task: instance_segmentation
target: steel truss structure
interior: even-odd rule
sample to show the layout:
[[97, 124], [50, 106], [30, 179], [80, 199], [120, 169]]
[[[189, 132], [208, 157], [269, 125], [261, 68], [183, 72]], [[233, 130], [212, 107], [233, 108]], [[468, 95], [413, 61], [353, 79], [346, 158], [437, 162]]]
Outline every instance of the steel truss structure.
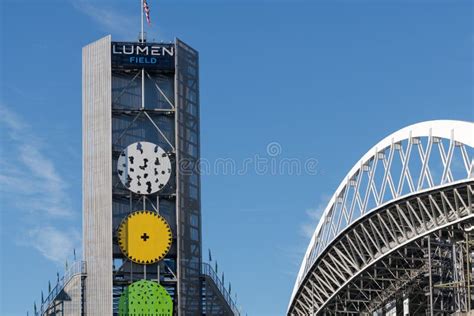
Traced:
[[[199, 160], [200, 153], [199, 66], [198, 52], [178, 39], [173, 43], [162, 44], [141, 42], [137, 43], [112, 42], [111, 35], [83, 47], [83, 238], [84, 262], [76, 262], [73, 266], [81, 269], [69, 270], [48, 295], [38, 312], [35, 304], [34, 315], [119, 315], [124, 313], [121, 302], [126, 289], [139, 280], [153, 281], [164, 288], [173, 303], [172, 315], [241, 315], [231, 295], [210, 265], [202, 263], [201, 244], [201, 216]], [[167, 228], [166, 251], [156, 260], [135, 260], [124, 251], [120, 227], [130, 215], [142, 211], [160, 218]], [[136, 179], [149, 178], [147, 194], [124, 183], [122, 175], [128, 173], [128, 165], [121, 160], [132, 143], [141, 155], [151, 148], [162, 155], [153, 162], [155, 175], [150, 174], [147, 168], [148, 158], [143, 158], [144, 166], [138, 166], [143, 172], [134, 172]], [[154, 65], [129, 63], [130, 59], [114, 56], [115, 45], [141, 46], [138, 55], [165, 44], [171, 56]], [[164, 180], [155, 191], [150, 179], [159, 174], [160, 167]], [[136, 153], [124, 159], [132, 164], [138, 159]], [[141, 54], [138, 60], [146, 58]]]
[[[170, 224], [173, 232], [173, 244], [168, 254], [161, 262], [147, 265], [136, 264], [122, 255], [115, 238], [113, 250], [114, 265], [113, 278], [113, 308], [115, 316], [118, 307], [119, 298], [126, 286], [137, 280], [145, 279], [158, 281], [173, 298], [176, 315], [239, 315], [238, 310], [224, 287], [218, 287], [220, 280], [208, 277], [215, 274], [209, 265], [202, 265], [201, 250], [200, 178], [198, 164], [200, 152], [199, 85], [198, 52], [177, 39], [175, 46], [176, 57], [175, 71], [165, 71], [158, 69], [132, 69], [112, 68], [112, 172], [113, 226], [115, 231], [124, 215], [138, 209], [151, 210], [165, 217]], [[122, 185], [115, 169], [120, 154], [128, 144], [141, 140], [149, 141], [157, 144], [167, 152], [173, 166], [171, 179], [164, 189], [154, 194], [144, 195], [134, 194]]]
[[324, 315], [347, 314], [361, 315], [384, 314], [405, 315], [402, 310], [411, 315], [464, 312], [471, 311], [471, 254], [473, 250], [469, 229], [474, 225], [473, 203], [474, 185], [474, 164], [473, 159], [474, 123], [454, 121], [432, 121], [409, 126], [387, 137], [371, 149], [351, 170], [334, 194], [324, 212], [312, 238], [299, 272], [288, 308], [288, 315]]

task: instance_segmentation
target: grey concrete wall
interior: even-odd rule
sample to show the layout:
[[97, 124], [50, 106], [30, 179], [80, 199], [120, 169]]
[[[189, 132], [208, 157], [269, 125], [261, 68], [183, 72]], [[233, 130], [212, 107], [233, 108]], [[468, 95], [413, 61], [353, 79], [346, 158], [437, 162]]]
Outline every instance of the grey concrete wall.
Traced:
[[82, 312], [82, 304], [81, 281], [81, 276], [80, 274], [73, 277], [65, 287], [64, 292], [66, 293], [70, 300], [64, 301], [64, 315], [73, 316], [79, 316], [84, 315], [80, 312]]
[[93, 316], [112, 315], [112, 210], [111, 123], [111, 35], [83, 47], [83, 67], [82, 71], [83, 93], [83, 229], [83, 241], [84, 257], [88, 267], [88, 275], [85, 281], [85, 298], [86, 314]]

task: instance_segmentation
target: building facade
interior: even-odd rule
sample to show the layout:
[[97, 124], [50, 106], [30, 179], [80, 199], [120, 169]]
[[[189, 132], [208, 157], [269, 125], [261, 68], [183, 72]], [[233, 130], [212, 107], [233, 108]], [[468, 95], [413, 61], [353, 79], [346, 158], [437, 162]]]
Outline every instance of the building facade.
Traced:
[[[227, 290], [210, 265], [202, 262], [202, 246], [199, 160], [200, 154], [199, 60], [197, 51], [176, 38], [174, 43], [115, 42], [108, 36], [83, 47], [82, 90], [83, 106], [83, 260], [80, 272], [62, 279], [35, 314], [54, 315], [239, 315], [239, 311]], [[74, 304], [66, 301], [68, 292], [74, 293]], [[75, 306], [74, 311], [66, 309], [67, 304]]]
[[[84, 258], [88, 267], [85, 285], [85, 304], [87, 314], [110, 315], [117, 310], [119, 298], [125, 287], [135, 280], [145, 279], [159, 281], [175, 298], [175, 304], [181, 315], [196, 315], [201, 309], [201, 287], [200, 283], [201, 253], [200, 179], [195, 166], [199, 158], [199, 101], [198, 56], [197, 52], [179, 40], [171, 44], [135, 43], [115, 43], [108, 36], [83, 48], [83, 177], [84, 233], [83, 240]], [[172, 245], [164, 259], [152, 264], [143, 264], [134, 262], [125, 256], [118, 245], [117, 229], [127, 215], [137, 210], [146, 210], [156, 212], [166, 220], [172, 230]], [[141, 194], [124, 186], [119, 178], [117, 165], [120, 155], [128, 146], [141, 142], [153, 143], [161, 148], [171, 163], [171, 176], [163, 188], [150, 194]], [[182, 173], [177, 162], [181, 160], [186, 161], [187, 167]]]

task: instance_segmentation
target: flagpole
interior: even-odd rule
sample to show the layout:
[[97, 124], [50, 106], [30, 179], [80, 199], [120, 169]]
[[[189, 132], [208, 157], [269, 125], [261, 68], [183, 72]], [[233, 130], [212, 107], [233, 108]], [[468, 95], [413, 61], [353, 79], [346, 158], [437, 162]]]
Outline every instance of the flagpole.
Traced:
[[143, 15], [144, 5], [143, 1], [145, 0], [141, 0], [141, 6], [140, 10], [141, 16], [141, 36], [140, 36], [142, 44], [144, 41], [144, 20]]

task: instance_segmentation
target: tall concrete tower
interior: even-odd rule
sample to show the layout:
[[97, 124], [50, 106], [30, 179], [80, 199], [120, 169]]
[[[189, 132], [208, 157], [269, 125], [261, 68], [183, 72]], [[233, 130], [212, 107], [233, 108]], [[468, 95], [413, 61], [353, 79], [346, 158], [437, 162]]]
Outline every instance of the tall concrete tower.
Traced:
[[110, 35], [83, 47], [83, 248], [84, 260], [76, 261], [67, 268], [63, 277], [58, 276], [56, 285], [49, 289], [45, 300], [43, 296], [38, 310], [35, 303], [33, 315], [100, 316], [152, 316], [241, 315], [231, 294], [210, 264], [202, 262], [201, 247], [201, 216], [199, 160], [200, 154], [199, 83], [198, 52], [179, 40], [173, 43], [113, 42]]
[[[158, 312], [162, 315], [202, 315], [201, 240], [200, 178], [197, 166], [200, 155], [200, 146], [198, 52], [178, 39], [173, 43], [113, 42], [110, 35], [83, 47], [83, 243], [84, 259], [87, 265], [87, 276], [84, 283], [84, 308], [87, 315], [133, 314]], [[132, 293], [134, 283], [139, 281], [150, 287], [144, 295], [164, 295], [160, 306], [138, 301], [139, 292]]]

